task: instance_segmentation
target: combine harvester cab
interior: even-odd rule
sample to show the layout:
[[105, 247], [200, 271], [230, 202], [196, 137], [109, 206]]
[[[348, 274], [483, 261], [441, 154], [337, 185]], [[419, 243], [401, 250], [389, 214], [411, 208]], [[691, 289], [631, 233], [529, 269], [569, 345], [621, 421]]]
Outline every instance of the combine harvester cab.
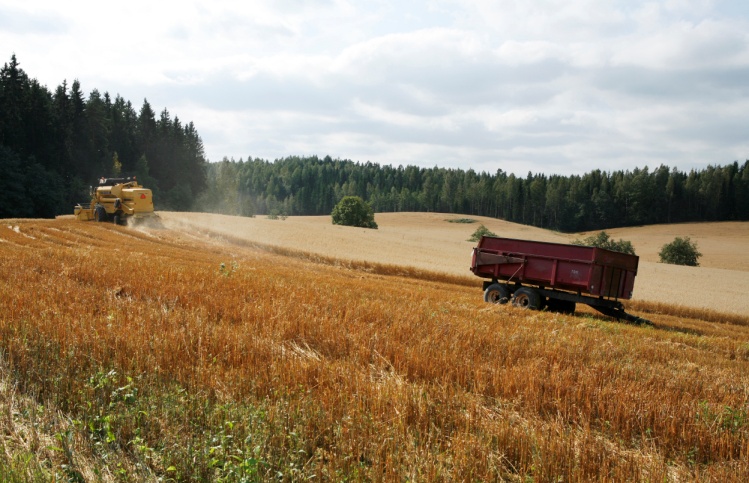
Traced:
[[488, 279], [483, 284], [485, 301], [499, 304], [510, 302], [515, 306], [539, 310], [545, 309], [567, 313], [574, 313], [577, 303], [587, 304], [602, 314], [632, 323], [651, 324], [646, 320], [626, 313], [621, 300], [631, 300], [640, 257], [601, 248], [483, 236], [473, 251], [471, 270], [477, 276]]
[[78, 204], [74, 209], [74, 214], [77, 219], [84, 221], [94, 220], [98, 222], [112, 221], [116, 224], [126, 225], [130, 221], [136, 222], [147, 221], [157, 221], [158, 217], [154, 212], [153, 200], [151, 190], [138, 185], [136, 178], [131, 178], [101, 178], [97, 187], [91, 189], [91, 202], [87, 204]]

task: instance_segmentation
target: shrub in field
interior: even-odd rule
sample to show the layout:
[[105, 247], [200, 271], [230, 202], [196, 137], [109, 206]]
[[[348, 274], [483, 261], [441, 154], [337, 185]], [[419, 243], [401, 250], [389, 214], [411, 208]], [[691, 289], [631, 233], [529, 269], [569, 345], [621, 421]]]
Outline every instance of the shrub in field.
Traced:
[[689, 237], [676, 237], [672, 242], [664, 245], [659, 252], [660, 262], [662, 263], [691, 266], [699, 266], [698, 259], [702, 255], [697, 249], [696, 243], [692, 242]]
[[590, 246], [619, 252], [634, 255], [636, 255], [635, 251], [630, 241], [619, 239], [618, 241], [611, 238], [609, 234], [604, 231], [602, 231], [596, 235], [592, 235], [582, 240], [577, 239], [572, 242], [573, 245], [586, 246]]
[[267, 216], [267, 219], [274, 220], [286, 220], [287, 216], [284, 212], [280, 212], [276, 209], [272, 209]]
[[377, 229], [378, 226], [374, 219], [374, 214], [371, 206], [358, 196], [344, 196], [341, 200], [333, 209], [332, 214], [331, 212], [333, 224], [359, 227]]
[[478, 227], [467, 241], [474, 242], [478, 242], [482, 236], [498, 236], [492, 232], [482, 224]]

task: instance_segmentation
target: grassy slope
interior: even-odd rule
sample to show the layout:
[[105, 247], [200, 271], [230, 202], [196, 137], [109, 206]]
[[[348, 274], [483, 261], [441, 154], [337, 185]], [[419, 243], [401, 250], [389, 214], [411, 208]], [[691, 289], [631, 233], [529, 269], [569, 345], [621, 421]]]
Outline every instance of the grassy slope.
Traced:
[[[446, 224], [450, 235], [440, 244], [431, 222], [393, 221], [392, 227], [377, 215], [382, 232], [354, 230], [357, 243], [349, 242], [350, 228], [323, 226], [316, 220], [224, 220], [213, 228], [243, 240], [275, 236], [320, 253], [303, 255], [223, 242], [214, 232], [141, 231], [74, 221], [8, 221], [0, 227], [0, 365], [1, 442], [0, 471], [18, 478], [150, 479], [158, 476], [205, 479], [251, 477], [399, 480], [513, 479], [622, 480], [706, 479], [744, 481], [749, 477], [749, 320], [735, 317], [742, 325], [715, 323], [682, 316], [669, 305], [650, 315], [657, 328], [632, 327], [592, 317], [533, 313], [482, 304], [475, 287], [451, 273], [430, 275], [400, 268], [401, 257], [444, 267], [460, 257], [439, 251], [446, 246], [470, 256], [465, 225]], [[321, 255], [365, 253], [364, 247], [380, 247], [372, 261], [337, 263]], [[324, 243], [314, 235], [318, 225], [338, 244]], [[377, 236], [388, 237], [397, 247], [383, 247]], [[176, 225], [179, 216], [166, 214], [167, 225]]]

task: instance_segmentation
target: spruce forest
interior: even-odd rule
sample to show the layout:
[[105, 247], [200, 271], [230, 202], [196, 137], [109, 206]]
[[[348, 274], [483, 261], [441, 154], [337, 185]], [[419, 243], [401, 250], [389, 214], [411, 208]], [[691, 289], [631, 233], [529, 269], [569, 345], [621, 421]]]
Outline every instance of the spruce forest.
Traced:
[[164, 108], [158, 116], [146, 99], [138, 111], [129, 100], [93, 89], [86, 97], [78, 80], [57, 86], [53, 92], [25, 73], [14, 54], [0, 73], [0, 218], [17, 217], [47, 218], [72, 213], [73, 204], [87, 200], [88, 187], [101, 176], [136, 174], [143, 185], [153, 190], [157, 210], [204, 211], [245, 216], [264, 215], [328, 215], [342, 196], [357, 195], [369, 202], [375, 212], [426, 211], [489, 216], [525, 224], [567, 232], [604, 229], [609, 227], [699, 221], [749, 220], [749, 161], [717, 165], [687, 172], [662, 165], [652, 169], [647, 167], [611, 172], [593, 170], [581, 176], [532, 174], [522, 178], [501, 169], [494, 173], [460, 169], [393, 166], [316, 156], [292, 156], [272, 161], [254, 158], [208, 163], [195, 124], [183, 122]]
[[709, 166], [703, 170], [686, 173], [662, 165], [652, 171], [648, 168], [610, 172], [595, 170], [580, 176], [529, 174], [524, 178], [499, 170], [494, 174], [458, 169], [384, 166], [311, 156], [307, 157], [289, 157], [271, 162], [260, 159], [221, 162], [209, 164], [207, 189], [202, 198], [202, 210], [241, 215], [263, 214], [310, 215], [327, 215], [343, 196], [354, 195], [367, 200], [376, 212], [416, 211], [467, 214], [499, 218], [514, 222], [566, 232], [573, 232], [614, 227], [679, 222], [741, 220], [749, 220], [749, 161], [721, 166]]
[[138, 113], [131, 103], [118, 95], [114, 98], [95, 89], [86, 98], [77, 79], [69, 87], [65, 81], [52, 92], [25, 73], [14, 55], [0, 72], [0, 164], [0, 217], [52, 217], [62, 214], [71, 214], [74, 204], [88, 200], [89, 186], [102, 176], [137, 175], [142, 184], [152, 189], [161, 209], [187, 210], [191, 208], [195, 196], [205, 188], [205, 162], [202, 142], [193, 123], [184, 124], [165, 109], [157, 116], [146, 99]]

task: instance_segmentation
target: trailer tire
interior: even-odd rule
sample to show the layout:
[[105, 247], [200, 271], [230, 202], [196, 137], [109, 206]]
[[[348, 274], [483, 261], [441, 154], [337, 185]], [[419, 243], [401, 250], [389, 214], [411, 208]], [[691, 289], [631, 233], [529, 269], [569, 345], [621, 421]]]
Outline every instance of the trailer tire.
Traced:
[[95, 220], [98, 222], [102, 222], [106, 221], [107, 217], [107, 214], [103, 206], [97, 206], [95, 209]]
[[535, 310], [540, 310], [542, 307], [542, 299], [540, 295], [536, 290], [526, 287], [521, 287], [513, 293], [512, 303], [515, 307], [524, 308]]
[[120, 225], [121, 223], [121, 218], [119, 214], [115, 214], [113, 217], [113, 221], [115, 225]]
[[489, 303], [502, 304], [506, 304], [510, 299], [510, 292], [508, 288], [503, 284], [495, 283], [488, 286], [484, 292], [484, 301]]

